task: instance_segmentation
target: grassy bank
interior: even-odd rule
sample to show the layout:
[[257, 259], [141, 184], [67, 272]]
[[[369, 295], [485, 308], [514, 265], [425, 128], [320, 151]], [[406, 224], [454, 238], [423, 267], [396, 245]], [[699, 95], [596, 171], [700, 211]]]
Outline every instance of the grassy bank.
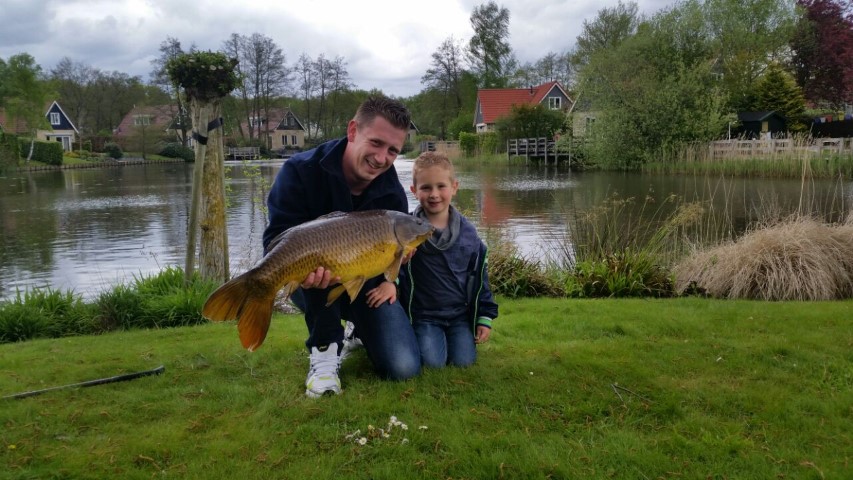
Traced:
[[[241, 350], [234, 324], [129, 331], [0, 345], [0, 396], [166, 365], [164, 375], [83, 389], [58, 391], [21, 400], [4, 400], [0, 412], [0, 470], [5, 478], [419, 478], [845, 478], [853, 452], [850, 426], [853, 415], [853, 302], [786, 302], [724, 301], [686, 298], [661, 300], [501, 300], [502, 310], [491, 342], [481, 348], [474, 368], [431, 371], [404, 383], [377, 381], [363, 352], [358, 352], [343, 365], [344, 395], [312, 401], [302, 394], [308, 359], [303, 347], [304, 325], [300, 316], [277, 315], [265, 346], [253, 355]], [[394, 424], [387, 430], [392, 415], [409, 428]]]

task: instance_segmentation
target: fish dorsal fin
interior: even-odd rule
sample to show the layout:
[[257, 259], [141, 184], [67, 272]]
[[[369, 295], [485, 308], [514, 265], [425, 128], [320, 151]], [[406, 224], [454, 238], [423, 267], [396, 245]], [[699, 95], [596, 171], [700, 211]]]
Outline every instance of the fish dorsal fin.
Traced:
[[328, 295], [326, 306], [331, 305], [345, 290], [350, 298], [350, 302], [352, 303], [358, 295], [365, 282], [365, 276], [358, 276], [347, 281], [331, 290]]
[[320, 219], [328, 219], [340, 217], [349, 215], [348, 214], [348, 213], [340, 211], [336, 211], [317, 217], [318, 221]]

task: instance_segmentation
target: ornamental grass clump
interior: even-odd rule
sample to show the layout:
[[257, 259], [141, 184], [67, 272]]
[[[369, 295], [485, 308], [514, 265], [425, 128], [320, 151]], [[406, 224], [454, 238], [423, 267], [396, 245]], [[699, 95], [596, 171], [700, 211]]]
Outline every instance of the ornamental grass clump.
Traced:
[[695, 253], [676, 265], [674, 272], [677, 292], [698, 291], [717, 298], [775, 300], [827, 300], [853, 298], [853, 221], [850, 217], [845, 223], [826, 224], [809, 217], [796, 216], [747, 233], [737, 240]]

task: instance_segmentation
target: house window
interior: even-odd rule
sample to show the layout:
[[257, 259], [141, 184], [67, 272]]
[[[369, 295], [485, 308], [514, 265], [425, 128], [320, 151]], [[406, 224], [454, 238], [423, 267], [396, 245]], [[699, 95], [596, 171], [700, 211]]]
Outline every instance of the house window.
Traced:
[[297, 145], [297, 139], [296, 135], [292, 135], [291, 137], [292, 145]]
[[150, 125], [151, 123], [151, 115], [134, 115], [133, 120], [134, 118], [134, 125], [137, 126], [141, 126]]
[[264, 119], [260, 117], [254, 117], [254, 116], [249, 118], [249, 125], [252, 127], [260, 126], [264, 123]]
[[50, 124], [54, 126], [56, 126], [60, 124], [60, 117], [59, 113], [55, 112], [51, 112], [50, 115]]
[[560, 109], [561, 107], [561, 97], [550, 97], [548, 98], [549, 102], [549, 109], [556, 110]]
[[287, 135], [282, 135], [282, 145], [288, 145], [288, 139]]

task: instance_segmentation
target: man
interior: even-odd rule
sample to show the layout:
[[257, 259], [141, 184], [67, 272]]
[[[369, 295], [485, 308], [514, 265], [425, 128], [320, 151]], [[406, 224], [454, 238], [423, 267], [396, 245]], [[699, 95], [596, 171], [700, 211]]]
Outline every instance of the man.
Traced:
[[[285, 162], [277, 176], [268, 198], [270, 224], [264, 232], [263, 241], [265, 251], [276, 236], [287, 229], [335, 211], [345, 212], [376, 209], [408, 212], [408, 201], [393, 164], [403, 147], [410, 122], [410, 113], [399, 101], [381, 97], [371, 97], [360, 106], [355, 116], [348, 124], [345, 138], [328, 142], [292, 157]], [[352, 322], [377, 373], [383, 378], [399, 380], [416, 376], [420, 371], [420, 357], [416, 339], [409, 320], [399, 303], [385, 302], [374, 308], [364, 298], [383, 280], [382, 276], [368, 280], [358, 297], [352, 303], [346, 294], [329, 306], [325, 306], [329, 286], [339, 282], [333, 273], [321, 267], [307, 277], [292, 298], [304, 313], [309, 335], [306, 345], [310, 352], [310, 367], [306, 383], [306, 396], [317, 397], [327, 394], [339, 394], [341, 390], [338, 374], [344, 335], [341, 319], [345, 318]]]

